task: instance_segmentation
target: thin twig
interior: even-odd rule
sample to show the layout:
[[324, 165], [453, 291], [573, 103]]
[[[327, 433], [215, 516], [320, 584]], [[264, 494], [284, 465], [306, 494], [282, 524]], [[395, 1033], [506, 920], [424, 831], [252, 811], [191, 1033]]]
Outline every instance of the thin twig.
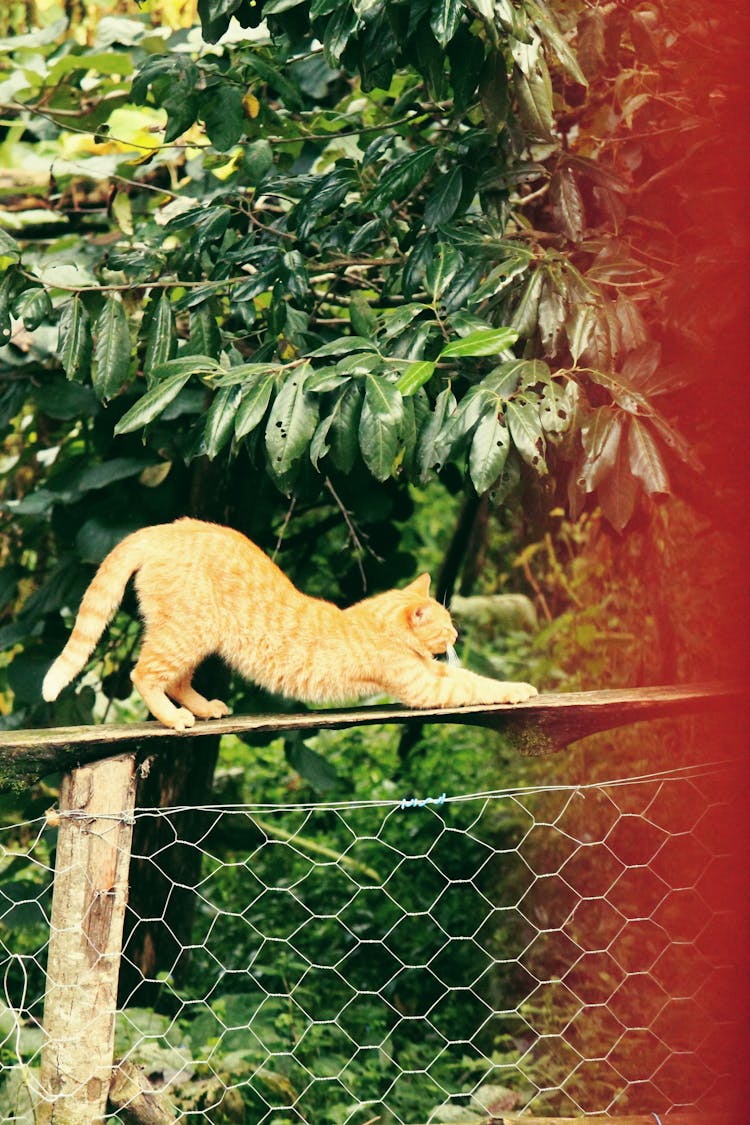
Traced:
[[354, 546], [356, 558], [362, 581], [363, 591], [367, 592], [367, 582], [362, 560], [362, 556], [366, 550], [379, 562], [385, 561], [370, 548], [365, 545], [358, 535], [349, 513], [334, 488], [329, 478], [325, 477], [325, 484], [341, 513], [347, 527], [350, 538]]
[[292, 514], [296, 504], [296, 493], [292, 497], [277, 539], [271, 558], [275, 563], [278, 552], [281, 548]]

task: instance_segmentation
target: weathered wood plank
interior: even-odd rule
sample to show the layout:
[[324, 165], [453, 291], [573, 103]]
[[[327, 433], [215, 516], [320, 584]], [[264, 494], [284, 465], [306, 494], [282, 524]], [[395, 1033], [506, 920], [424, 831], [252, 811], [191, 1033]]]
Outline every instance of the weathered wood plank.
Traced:
[[380, 723], [452, 723], [488, 727], [510, 736], [521, 754], [549, 754], [593, 733], [651, 719], [747, 707], [747, 692], [740, 684], [708, 683], [630, 689], [602, 690], [577, 693], [547, 693], [521, 704], [411, 710], [396, 706], [372, 706], [353, 709], [236, 716], [202, 722], [184, 732], [170, 732], [156, 722], [99, 725], [0, 732], [0, 791], [22, 787], [45, 775], [116, 754], [124, 744], [140, 744], [156, 752], [159, 740], [186, 739], [204, 735], [275, 733], [347, 728]]
[[46, 1037], [42, 1052], [36, 1120], [40, 1125], [92, 1125], [104, 1118], [112, 1074], [117, 987], [128, 880], [136, 786], [134, 755], [122, 755], [74, 770], [63, 778], [60, 793], [59, 821], [43, 1024]]

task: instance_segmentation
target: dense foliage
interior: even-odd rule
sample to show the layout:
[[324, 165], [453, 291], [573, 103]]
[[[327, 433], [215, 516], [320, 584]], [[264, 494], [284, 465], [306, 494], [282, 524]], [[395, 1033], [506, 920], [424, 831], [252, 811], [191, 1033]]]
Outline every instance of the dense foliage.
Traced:
[[[24, 609], [1, 639], [26, 646], [11, 678], [17, 706], [38, 699], [39, 671], [61, 639], [59, 609], [74, 604], [89, 565], [132, 527], [189, 512], [234, 522], [270, 548], [279, 539], [283, 512], [312, 516], [281, 558], [301, 581], [316, 584], [303, 543], [316, 525], [334, 526], [358, 556], [335, 561], [324, 593], [349, 597], [362, 590], [364, 554], [371, 587], [393, 583], [413, 572], [414, 558], [395, 552], [394, 520], [407, 520], [412, 506], [403, 485], [442, 477], [455, 491], [463, 474], [470, 488], [511, 506], [537, 493], [542, 511], [562, 502], [574, 515], [595, 501], [618, 530], [629, 524], [641, 496], [662, 497], [675, 473], [692, 477], [699, 459], [673, 421], [692, 399], [677, 393], [686, 376], [673, 340], [694, 342], [698, 327], [688, 311], [677, 325], [668, 318], [676, 290], [695, 303], [679, 252], [685, 225], [669, 229], [660, 188], [664, 172], [691, 138], [706, 148], [706, 121], [722, 111], [698, 76], [689, 94], [682, 80], [687, 48], [702, 30], [698, 11], [668, 2], [604, 9], [524, 3], [269, 1], [262, 4], [205, 1], [198, 4], [201, 30], [115, 15], [67, 31], [64, 20], [2, 40], [5, 130], [0, 159], [14, 170], [0, 231], [3, 382], [0, 415], [5, 430], [4, 501], [13, 522], [0, 594], [6, 606]], [[666, 363], [649, 326], [656, 312], [672, 349]], [[700, 248], [710, 265], [720, 254], [707, 240]], [[87, 714], [91, 699], [77, 696], [77, 715]]]

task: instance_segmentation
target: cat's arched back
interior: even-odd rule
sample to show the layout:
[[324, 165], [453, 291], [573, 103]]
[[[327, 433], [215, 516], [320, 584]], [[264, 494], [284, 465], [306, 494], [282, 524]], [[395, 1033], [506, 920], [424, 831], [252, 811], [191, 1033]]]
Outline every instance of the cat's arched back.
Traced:
[[131, 678], [152, 714], [167, 726], [181, 730], [200, 719], [221, 717], [229, 712], [224, 702], [202, 698], [190, 685], [196, 667], [209, 654], [216, 653], [243, 676], [278, 694], [312, 703], [340, 702], [385, 693], [412, 707], [432, 707], [517, 702], [537, 693], [531, 685], [502, 683], [435, 660], [457, 637], [448, 611], [429, 595], [430, 578], [425, 574], [403, 588], [376, 595], [345, 609], [301, 593], [262, 550], [236, 530], [188, 518], [169, 524], [144, 528], [125, 538], [104, 560], [85, 594], [69, 641], [45, 677], [43, 697], [51, 701], [81, 671], [120, 601], [133, 574], [145, 627], [141, 651]]

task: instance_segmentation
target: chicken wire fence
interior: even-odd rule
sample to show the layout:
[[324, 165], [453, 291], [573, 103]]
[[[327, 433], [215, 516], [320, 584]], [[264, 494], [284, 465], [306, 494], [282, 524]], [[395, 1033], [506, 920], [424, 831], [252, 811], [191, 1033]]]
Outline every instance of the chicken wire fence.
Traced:
[[[384, 803], [137, 809], [130, 884], [145, 880], [152, 902], [131, 888], [120, 969], [114, 1057], [134, 1063], [160, 1099], [162, 1120], [268, 1123], [479, 1123], [506, 1110], [564, 1114], [662, 1112], [719, 1097], [723, 1077], [711, 1046], [724, 1019], [727, 973], [720, 936], [732, 922], [719, 877], [729, 849], [723, 791], [732, 778], [717, 765], [587, 785], [532, 788]], [[56, 827], [43, 818], [0, 830], [0, 948], [4, 996], [0, 1008], [0, 1121], [33, 1122], [44, 1037], [42, 1021]], [[188, 857], [196, 873], [189, 884], [169, 875]], [[138, 1120], [126, 1106], [111, 1110], [108, 1121]], [[139, 853], [139, 830], [152, 844]], [[159, 944], [168, 954], [156, 971]], [[152, 846], [156, 819], [161, 843]]]

